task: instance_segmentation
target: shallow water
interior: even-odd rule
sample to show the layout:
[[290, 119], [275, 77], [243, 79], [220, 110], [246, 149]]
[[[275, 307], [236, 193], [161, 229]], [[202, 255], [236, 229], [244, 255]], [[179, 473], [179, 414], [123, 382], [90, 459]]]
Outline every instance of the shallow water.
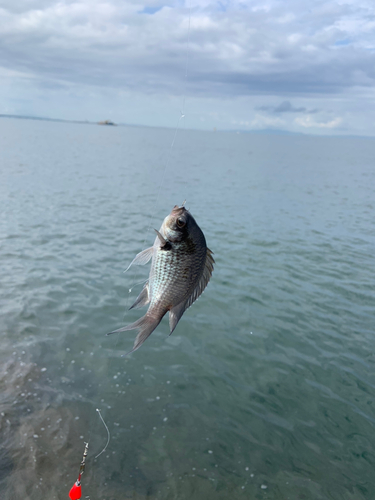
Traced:
[[[83, 498], [98, 499], [337, 499], [373, 499], [375, 455], [374, 411], [375, 381], [374, 327], [375, 282], [375, 139], [325, 138], [180, 131], [169, 158], [173, 130], [89, 125], [0, 119], [0, 281], [1, 344], [0, 357], [0, 487], [3, 499], [65, 499], [77, 476], [84, 444], [89, 439], [89, 455], [83, 481]], [[159, 227], [166, 214], [185, 199], [216, 257], [214, 277], [204, 294], [183, 317], [171, 338], [165, 319], [138, 352], [122, 358], [133, 344], [135, 331], [105, 337], [105, 333], [137, 319], [143, 311], [127, 311], [149, 270], [140, 268], [122, 274], [136, 253], [153, 242], [152, 227]], [[112, 435], [107, 450], [96, 459], [108, 437], [95, 409], [99, 407]]]

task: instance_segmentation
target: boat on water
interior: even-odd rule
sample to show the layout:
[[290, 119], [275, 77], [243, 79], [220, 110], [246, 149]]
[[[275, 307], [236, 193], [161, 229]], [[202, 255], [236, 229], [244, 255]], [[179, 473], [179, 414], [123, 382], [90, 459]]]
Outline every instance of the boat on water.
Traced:
[[99, 121], [98, 124], [101, 125], [105, 125], [116, 126], [116, 124], [110, 120], [105, 120], [103, 121]]

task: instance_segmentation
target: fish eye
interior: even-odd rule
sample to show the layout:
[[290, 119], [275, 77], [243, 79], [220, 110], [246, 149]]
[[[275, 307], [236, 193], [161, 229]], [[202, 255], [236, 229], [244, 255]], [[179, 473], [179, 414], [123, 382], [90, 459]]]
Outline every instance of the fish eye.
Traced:
[[181, 218], [177, 218], [176, 222], [178, 227], [181, 228], [185, 226], [186, 225], [186, 221], [185, 220]]

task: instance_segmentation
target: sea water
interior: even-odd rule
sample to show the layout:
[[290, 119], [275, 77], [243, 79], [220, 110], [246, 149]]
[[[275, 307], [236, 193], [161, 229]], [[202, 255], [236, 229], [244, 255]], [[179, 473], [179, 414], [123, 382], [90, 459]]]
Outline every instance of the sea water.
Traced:
[[[375, 139], [270, 135], [243, 133], [179, 131], [173, 150], [169, 150], [174, 131], [165, 129], [4, 119], [0, 119], [0, 487], [2, 499], [66, 499], [78, 473], [85, 442], [90, 442], [86, 470], [82, 478], [83, 497], [93, 500], [152, 499], [254, 499], [355, 500], [375, 498], [375, 355], [374, 351], [375, 261]], [[104, 335], [142, 316], [142, 310], [128, 311], [148, 275], [149, 265], [122, 273], [138, 251], [151, 245], [165, 215], [185, 200], [214, 253], [216, 264], [211, 282], [203, 295], [185, 314], [171, 337], [166, 318], [138, 352], [123, 356], [132, 346], [136, 332]], [[107, 433], [95, 409], [100, 409], [112, 437], [104, 453], [95, 459], [107, 442]]]

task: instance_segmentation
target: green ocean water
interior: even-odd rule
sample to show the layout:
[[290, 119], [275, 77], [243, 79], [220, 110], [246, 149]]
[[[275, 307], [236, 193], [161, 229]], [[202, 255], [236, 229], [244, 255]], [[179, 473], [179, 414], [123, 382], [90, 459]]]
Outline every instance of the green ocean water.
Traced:
[[[2, 500], [66, 499], [78, 472], [85, 441], [90, 441], [86, 470], [82, 479], [83, 497], [93, 500], [152, 499], [249, 499], [358, 500], [375, 498], [375, 356], [374, 352], [375, 286], [375, 139], [266, 135], [179, 131], [172, 151], [173, 130], [133, 127], [111, 127], [25, 120], [0, 119], [0, 489]], [[138, 352], [122, 357], [133, 345], [135, 331], [106, 337], [105, 333], [137, 319], [143, 311], [126, 311], [138, 294], [148, 274], [148, 266], [122, 273], [139, 250], [151, 245], [164, 217], [185, 198], [217, 260], [212, 280], [202, 297], [186, 312], [171, 338], [166, 318]], [[112, 437], [104, 453], [95, 459], [107, 442], [107, 433], [95, 409], [100, 409]]]

